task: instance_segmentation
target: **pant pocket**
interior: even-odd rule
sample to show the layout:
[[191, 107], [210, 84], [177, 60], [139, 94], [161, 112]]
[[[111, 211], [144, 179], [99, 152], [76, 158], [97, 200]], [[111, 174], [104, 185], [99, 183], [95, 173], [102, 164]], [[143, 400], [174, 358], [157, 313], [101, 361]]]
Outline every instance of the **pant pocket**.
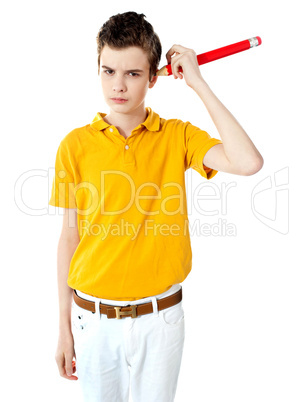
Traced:
[[72, 324], [72, 328], [74, 332], [83, 332], [83, 333], [87, 331], [92, 322], [94, 317], [94, 313], [91, 312], [78, 306], [73, 299], [72, 303], [71, 320]]
[[163, 310], [159, 311], [159, 315], [162, 321], [165, 325], [171, 326], [175, 326], [182, 322], [184, 319], [184, 312], [182, 304], [182, 300], [181, 302], [173, 306]]

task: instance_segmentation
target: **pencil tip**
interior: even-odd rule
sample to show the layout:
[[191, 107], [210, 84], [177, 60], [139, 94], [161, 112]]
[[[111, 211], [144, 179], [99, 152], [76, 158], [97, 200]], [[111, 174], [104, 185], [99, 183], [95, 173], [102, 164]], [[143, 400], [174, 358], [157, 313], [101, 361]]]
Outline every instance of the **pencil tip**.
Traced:
[[166, 66], [163, 66], [161, 69], [156, 72], [156, 75], [159, 76], [168, 76], [168, 74]]

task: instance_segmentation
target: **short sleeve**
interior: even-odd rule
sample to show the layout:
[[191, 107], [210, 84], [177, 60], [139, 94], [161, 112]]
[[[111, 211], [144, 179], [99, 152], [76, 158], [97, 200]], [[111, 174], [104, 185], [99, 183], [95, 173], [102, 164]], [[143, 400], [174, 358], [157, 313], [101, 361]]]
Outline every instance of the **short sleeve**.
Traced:
[[74, 171], [75, 167], [73, 163], [73, 159], [70, 151], [65, 143], [61, 141], [61, 142], [57, 151], [55, 163], [55, 175], [53, 179], [51, 197], [49, 201], [49, 205], [65, 208], [77, 208], [76, 200], [75, 195], [75, 188]]
[[213, 138], [206, 132], [188, 122], [187, 121], [185, 129], [185, 170], [192, 168], [198, 172], [201, 176], [207, 179], [210, 179], [216, 175], [218, 171], [207, 167], [203, 164], [203, 160], [205, 155], [210, 148], [218, 144], [222, 144], [221, 140]]

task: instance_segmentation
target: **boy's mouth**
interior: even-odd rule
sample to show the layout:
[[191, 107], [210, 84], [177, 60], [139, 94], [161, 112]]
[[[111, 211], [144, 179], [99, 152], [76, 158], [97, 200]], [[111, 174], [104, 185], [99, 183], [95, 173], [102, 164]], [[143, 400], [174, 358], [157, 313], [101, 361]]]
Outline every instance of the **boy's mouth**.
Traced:
[[116, 103], [123, 103], [127, 102], [127, 99], [123, 98], [121, 98], [115, 97], [117, 98], [112, 98], [110, 99]]

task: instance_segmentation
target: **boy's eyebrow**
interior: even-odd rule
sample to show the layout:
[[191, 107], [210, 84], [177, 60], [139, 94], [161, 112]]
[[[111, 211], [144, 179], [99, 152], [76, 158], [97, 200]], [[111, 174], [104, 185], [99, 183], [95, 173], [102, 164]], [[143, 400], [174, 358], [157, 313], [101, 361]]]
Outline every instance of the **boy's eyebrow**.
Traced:
[[[129, 69], [131, 70], [126, 70], [126, 72], [141, 72], [143, 73], [144, 71], [140, 69]], [[103, 65], [102, 64], [102, 68], [109, 69], [109, 70], [113, 70], [113, 68]]]

